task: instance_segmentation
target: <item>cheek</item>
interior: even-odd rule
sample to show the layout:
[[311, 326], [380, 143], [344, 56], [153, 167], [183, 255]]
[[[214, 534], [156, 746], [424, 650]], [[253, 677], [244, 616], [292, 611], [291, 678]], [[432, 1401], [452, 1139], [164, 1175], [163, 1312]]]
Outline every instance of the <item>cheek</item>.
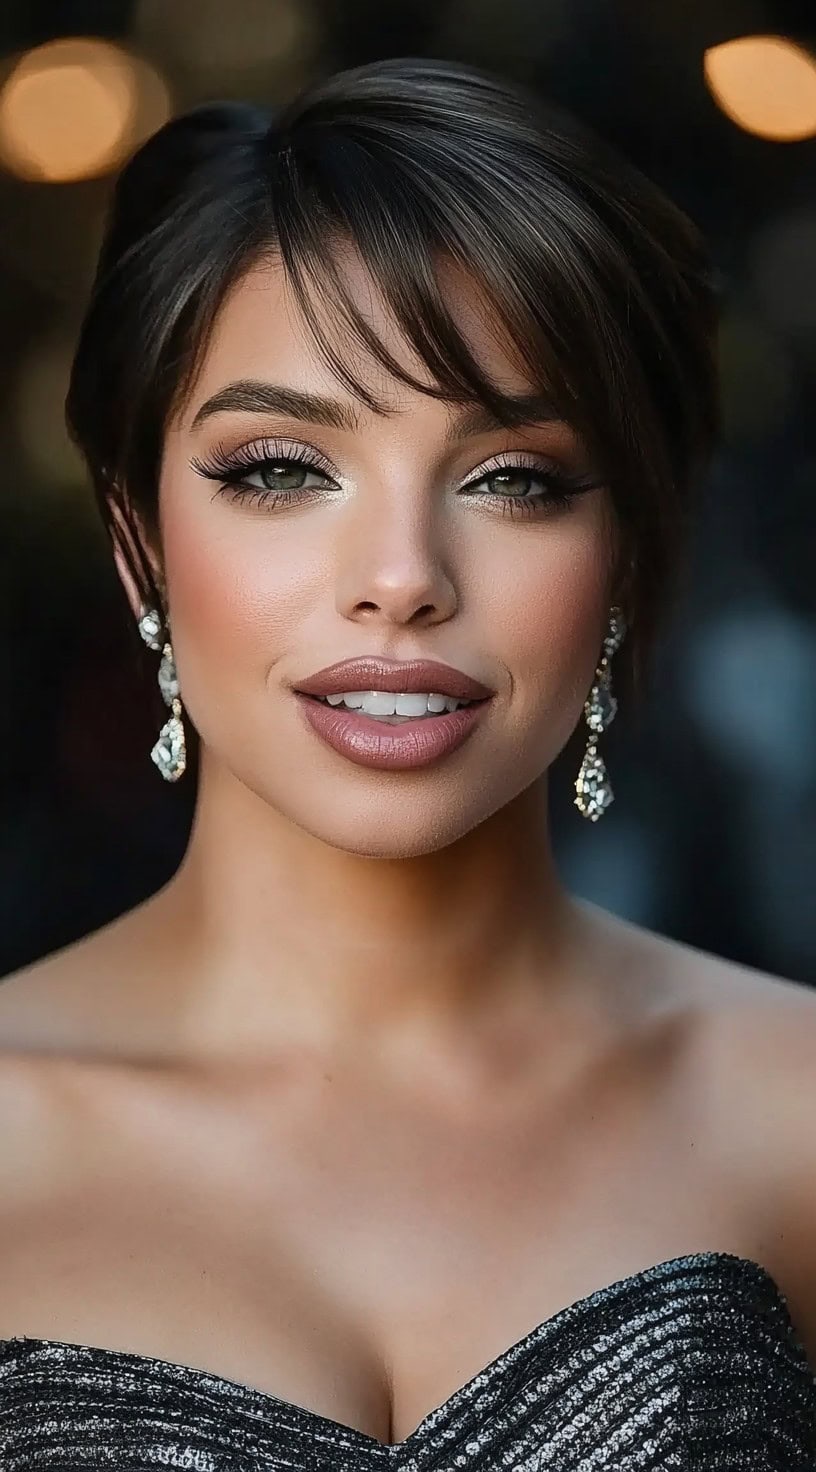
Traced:
[[214, 510], [207, 501], [203, 514], [191, 514], [191, 508], [168, 496], [162, 519], [162, 538], [173, 638], [182, 689], [191, 708], [239, 684], [248, 673], [263, 681], [277, 654], [285, 651], [295, 630], [301, 630], [325, 583], [327, 572], [314, 538], [299, 537], [279, 524], [274, 527], [259, 514], [206, 514]]
[[[265, 706], [269, 675], [278, 660], [301, 659], [287, 674], [303, 673], [303, 657], [333, 653], [326, 645], [327, 627], [335, 611], [332, 591], [337, 574], [331, 537], [318, 536], [309, 517], [266, 516], [213, 502], [208, 487], [194, 502], [186, 487], [169, 484], [161, 500], [161, 532], [173, 641], [184, 704], [204, 737], [224, 738], [223, 722], [258, 699]], [[520, 742], [530, 733], [534, 750], [557, 751], [577, 724], [601, 649], [609, 612], [610, 542], [604, 511], [586, 501], [575, 512], [539, 526], [494, 529], [472, 520], [472, 538], [460, 545], [464, 619], [456, 641], [504, 668], [510, 693], [510, 718]]]
[[531, 701], [551, 718], [553, 705], [581, 709], [599, 658], [609, 615], [611, 583], [611, 562], [609, 538], [600, 516], [573, 516], [542, 529], [540, 538], [532, 533], [527, 544], [520, 536], [512, 566], [505, 569], [502, 577], [493, 581], [495, 603], [491, 612], [495, 627], [505, 631], [505, 647], [501, 651], [515, 682], [514, 696], [528, 714]]

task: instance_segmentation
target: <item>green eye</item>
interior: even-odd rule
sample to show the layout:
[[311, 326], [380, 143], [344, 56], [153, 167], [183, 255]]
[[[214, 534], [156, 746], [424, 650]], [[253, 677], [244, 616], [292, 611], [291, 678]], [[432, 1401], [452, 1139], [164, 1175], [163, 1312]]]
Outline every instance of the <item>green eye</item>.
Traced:
[[491, 472], [485, 479], [485, 483], [490, 483], [502, 494], [517, 495], [527, 498], [536, 482], [543, 477], [521, 467], [517, 468]]
[[594, 475], [573, 476], [550, 464], [546, 466], [524, 463], [500, 465], [485, 472], [462, 488], [462, 494], [476, 496], [486, 502], [495, 504], [502, 514], [532, 516], [567, 510], [581, 493], [597, 488], [600, 483]]
[[228, 495], [233, 501], [258, 507], [292, 504], [299, 498], [333, 483], [328, 468], [322, 466], [317, 452], [306, 446], [261, 442], [225, 454], [218, 448], [207, 460], [191, 459], [191, 468], [203, 477], [220, 483], [217, 494]]
[[305, 488], [308, 476], [314, 472], [307, 466], [285, 461], [276, 461], [263, 463], [258, 469], [242, 478], [245, 485], [252, 486], [252, 477], [256, 476], [261, 482], [261, 486], [254, 486], [253, 489], [265, 489], [275, 491], [295, 491]]

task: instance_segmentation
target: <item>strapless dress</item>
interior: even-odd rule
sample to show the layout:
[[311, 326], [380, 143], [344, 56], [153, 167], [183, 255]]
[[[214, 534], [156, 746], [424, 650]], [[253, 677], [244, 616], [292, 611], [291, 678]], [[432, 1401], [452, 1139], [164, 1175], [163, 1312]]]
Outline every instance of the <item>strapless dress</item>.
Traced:
[[19, 1336], [0, 1342], [0, 1472], [143, 1472], [156, 1468], [182, 1468], [202, 1472], [637, 1472], [687, 1468], [689, 1472], [816, 1472], [816, 1378], [794, 1329], [785, 1298], [766, 1268], [728, 1253], [704, 1252], [662, 1262], [586, 1296], [535, 1327], [427, 1414], [407, 1437], [392, 1444], [269, 1393], [204, 1370], [136, 1353]]

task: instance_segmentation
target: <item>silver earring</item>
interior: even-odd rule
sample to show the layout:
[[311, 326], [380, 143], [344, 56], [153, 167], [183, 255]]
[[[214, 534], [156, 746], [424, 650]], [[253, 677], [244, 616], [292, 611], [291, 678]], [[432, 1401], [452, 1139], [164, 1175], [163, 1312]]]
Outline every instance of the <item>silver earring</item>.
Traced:
[[620, 647], [626, 634], [626, 625], [620, 609], [612, 608], [610, 616], [609, 629], [604, 641], [603, 652], [596, 671], [594, 682], [583, 709], [589, 732], [586, 752], [575, 784], [576, 794], [574, 802], [583, 816], [594, 822], [598, 820], [615, 799], [605, 764], [598, 751], [598, 738], [611, 724], [617, 712], [618, 704], [611, 687], [611, 659]]
[[143, 608], [138, 621], [139, 634], [148, 647], [162, 654], [158, 675], [158, 683], [164, 702], [171, 710], [172, 714], [162, 728], [151, 752], [152, 759], [164, 780], [174, 782], [182, 776], [186, 768], [186, 747], [178, 680], [171, 642], [165, 635], [161, 616], [156, 609]]

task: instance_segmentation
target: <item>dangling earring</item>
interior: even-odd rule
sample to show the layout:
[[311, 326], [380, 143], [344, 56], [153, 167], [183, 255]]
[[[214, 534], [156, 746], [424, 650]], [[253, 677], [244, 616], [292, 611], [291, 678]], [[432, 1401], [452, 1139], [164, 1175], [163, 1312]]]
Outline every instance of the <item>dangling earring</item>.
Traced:
[[588, 743], [582, 764], [575, 783], [576, 795], [574, 802], [583, 816], [595, 823], [615, 799], [605, 764], [598, 751], [598, 736], [610, 726], [617, 712], [618, 702], [611, 690], [611, 658], [620, 647], [626, 634], [626, 625], [620, 609], [612, 608], [610, 618], [609, 630], [604, 641], [602, 657], [596, 670], [595, 681], [583, 708], [589, 731]]
[[149, 648], [162, 653], [158, 674], [158, 682], [164, 702], [171, 709], [172, 714], [160, 731], [159, 736], [151, 752], [151, 757], [164, 780], [174, 782], [182, 776], [186, 768], [186, 748], [184, 728], [181, 718], [182, 708], [179, 696], [179, 687], [172, 646], [169, 640], [164, 638], [162, 620], [157, 610], [143, 607], [138, 622], [140, 635]]

